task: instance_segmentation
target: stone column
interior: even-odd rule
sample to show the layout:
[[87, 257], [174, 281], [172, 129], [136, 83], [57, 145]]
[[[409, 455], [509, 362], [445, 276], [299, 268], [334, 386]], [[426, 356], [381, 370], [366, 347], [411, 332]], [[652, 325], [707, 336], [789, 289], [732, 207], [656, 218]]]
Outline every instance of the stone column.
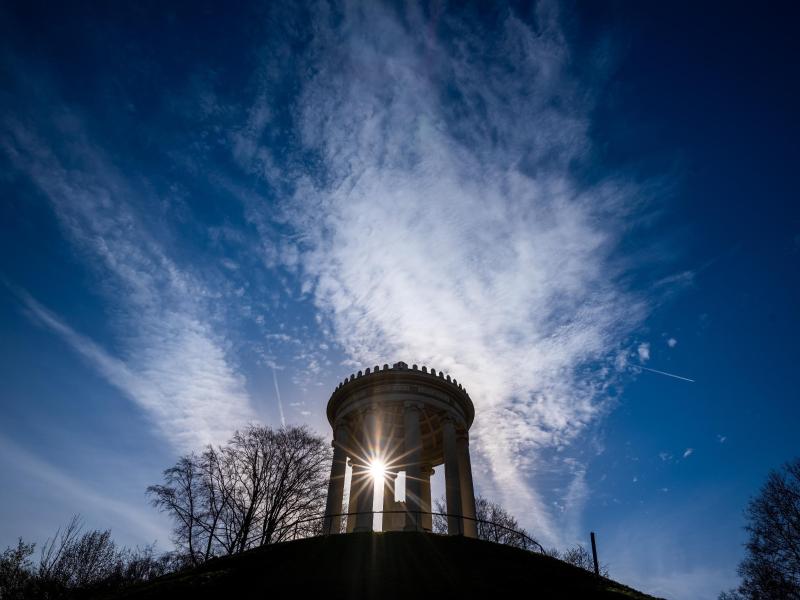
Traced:
[[398, 515], [390, 511], [396, 511], [395, 492], [396, 474], [387, 472], [384, 477], [383, 502], [382, 531], [393, 531], [397, 530], [396, 523], [398, 516], [402, 517], [404, 515]]
[[421, 528], [419, 511], [421, 507], [421, 446], [420, 412], [421, 406], [418, 402], [405, 402], [404, 407], [404, 445], [406, 466], [405, 489], [405, 500], [407, 512], [405, 530], [410, 531], [417, 531]]
[[420, 509], [423, 513], [421, 518], [423, 531], [432, 532], [432, 509], [431, 486], [430, 480], [435, 470], [429, 465], [423, 465], [421, 469], [421, 496]]
[[469, 441], [468, 432], [464, 430], [459, 432], [456, 437], [458, 454], [462, 507], [464, 517], [463, 522], [463, 532], [466, 537], [477, 538], [477, 523], [473, 520], [476, 516], [474, 489], [471, 468], [471, 464], [469, 450]]
[[442, 420], [446, 491], [446, 495], [448, 530], [448, 535], [463, 535], [462, 505], [460, 479], [458, 454], [455, 427], [452, 417], [447, 416]]
[[362, 455], [356, 460], [358, 467], [353, 470], [353, 481], [358, 483], [354, 487], [359, 492], [356, 504], [358, 513], [354, 532], [373, 531], [373, 505], [375, 481], [370, 471], [368, 462], [371, 458], [378, 432], [378, 416], [374, 407], [369, 407], [365, 415], [362, 430], [362, 442], [359, 450]]
[[357, 511], [357, 502], [358, 494], [356, 489], [355, 480], [353, 476], [355, 469], [352, 458], [350, 458], [351, 470], [351, 476], [347, 512], [349, 513], [347, 519], [347, 526], [346, 530], [348, 534], [354, 532], [356, 518], [355, 514]]
[[333, 449], [333, 456], [327, 496], [324, 526], [323, 530], [325, 534], [340, 533], [342, 508], [347, 456], [345, 447], [349, 433], [344, 424], [340, 424], [335, 427], [334, 439], [332, 443]]

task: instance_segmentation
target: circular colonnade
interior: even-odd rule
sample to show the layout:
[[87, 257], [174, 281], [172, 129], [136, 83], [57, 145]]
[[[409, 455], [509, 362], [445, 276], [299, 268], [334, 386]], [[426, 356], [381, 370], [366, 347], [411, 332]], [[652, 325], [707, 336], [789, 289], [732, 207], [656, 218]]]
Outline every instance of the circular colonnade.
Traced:
[[[333, 456], [324, 523], [324, 533], [341, 533], [343, 524], [342, 516], [347, 513], [346, 532], [373, 531], [373, 506], [375, 487], [383, 479], [383, 531], [432, 531], [431, 478], [435, 467], [444, 464], [448, 534], [476, 537], [474, 489], [471, 470], [468, 432], [474, 418], [474, 406], [467, 392], [457, 381], [435, 370], [399, 362], [391, 366], [387, 364], [355, 374], [337, 386], [327, 405], [327, 417], [334, 431]], [[396, 499], [395, 488], [399, 477], [405, 480], [403, 499]], [[345, 489], [348, 462], [352, 469], [349, 490]], [[348, 507], [342, 507], [346, 490], [348, 498]]]

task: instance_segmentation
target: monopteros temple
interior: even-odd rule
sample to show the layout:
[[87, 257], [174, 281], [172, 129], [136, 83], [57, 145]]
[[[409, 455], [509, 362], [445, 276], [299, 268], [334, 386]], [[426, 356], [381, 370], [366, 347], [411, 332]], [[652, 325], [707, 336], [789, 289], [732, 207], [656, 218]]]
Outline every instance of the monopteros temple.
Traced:
[[[324, 528], [326, 533], [373, 531], [374, 486], [383, 484], [383, 531], [432, 531], [431, 476], [437, 466], [444, 464], [448, 534], [476, 537], [474, 490], [471, 469], [468, 432], [474, 418], [474, 406], [467, 392], [457, 381], [435, 370], [399, 362], [390, 367], [385, 365], [352, 375], [336, 388], [327, 404], [327, 416], [334, 433], [334, 452], [328, 491]], [[399, 479], [405, 479], [404, 499], [396, 498], [395, 485]], [[352, 469], [349, 490], [344, 489], [348, 462]], [[342, 507], [346, 490], [348, 498], [348, 507]], [[343, 514], [349, 514], [344, 527]]]

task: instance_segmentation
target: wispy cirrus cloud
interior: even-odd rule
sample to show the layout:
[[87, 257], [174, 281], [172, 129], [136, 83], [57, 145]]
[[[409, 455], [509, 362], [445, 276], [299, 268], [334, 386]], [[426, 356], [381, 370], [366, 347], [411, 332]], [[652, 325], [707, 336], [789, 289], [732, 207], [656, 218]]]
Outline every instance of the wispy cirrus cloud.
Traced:
[[[248, 316], [266, 334], [259, 306], [287, 300], [258, 298], [258, 285], [245, 292], [256, 254], [264, 271], [284, 270], [278, 278], [291, 302], [312, 299], [320, 332], [344, 352], [347, 364], [374, 364], [400, 359], [445, 369], [466, 384], [479, 410], [472, 437], [479, 487], [515, 511], [547, 543], [559, 541], [558, 520], [573, 530], [589, 490], [583, 464], [571, 465], [560, 483], [562, 514], [554, 514], [534, 483], [544, 469], [539, 451], [567, 446], [608, 408], [605, 392], [626, 366], [613, 360], [631, 353], [626, 338], [647, 314], [648, 304], [625, 283], [631, 265], [621, 261], [618, 246], [642, 207], [638, 186], [627, 178], [598, 176], [591, 170], [591, 89], [579, 86], [556, 8], [543, 2], [527, 21], [502, 8], [483, 20], [369, 3], [342, 6], [319, 4], [309, 12], [311, 35], [300, 56], [282, 63], [296, 48], [279, 48], [252, 78], [260, 89], [241, 125], [231, 122], [241, 113], [239, 105], [210, 110], [205, 133], [222, 131], [234, 160], [269, 184], [268, 200], [252, 190], [259, 188], [228, 173], [209, 178], [218, 190], [244, 201], [244, 217], [257, 233], [257, 243], [242, 243], [241, 264], [225, 256], [223, 280], [241, 282]], [[55, 112], [50, 139], [70, 138], [69, 149], [45, 142], [28, 122], [6, 120], [2, 149], [48, 199], [68, 236], [96, 267], [112, 305], [120, 356], [115, 358], [39, 305], [39, 316], [149, 412], [169, 438], [186, 447], [248, 419], [251, 411], [241, 375], [226, 353], [230, 340], [213, 317], [215, 289], [172, 259], [142, 216], [152, 207], [131, 179], [120, 174], [83, 134], [73, 115]], [[263, 365], [282, 367], [290, 350], [315, 380], [328, 365], [320, 352], [295, 347], [293, 339], [261, 337]], [[210, 167], [211, 156], [174, 151], [195, 173]], [[290, 109], [275, 103], [277, 89], [292, 100]], [[220, 236], [243, 236], [226, 225], [215, 228]], [[288, 63], [300, 76], [287, 82]]]
[[[474, 441], [482, 489], [491, 489], [546, 539], [558, 538], [549, 511], [529, 481], [537, 469], [536, 450], [567, 445], [604, 410], [604, 389], [614, 378], [613, 355], [647, 312], [647, 305], [624, 284], [615, 249], [639, 206], [634, 183], [610, 177], [588, 184], [574, 173], [591, 152], [589, 94], [570, 76], [570, 53], [553, 6], [539, 5], [535, 28], [508, 11], [497, 12], [491, 36], [470, 20], [444, 15], [432, 17], [410, 7], [401, 14], [373, 3], [343, 7], [336, 19], [320, 8], [304, 71], [315, 74], [303, 84], [294, 112], [303, 149], [316, 158], [310, 174], [307, 161], [289, 160], [284, 171], [272, 167], [281, 159], [253, 146], [270, 124], [262, 100], [251, 111], [261, 128], [245, 128], [239, 133], [237, 157], [245, 167], [295, 191], [283, 205], [282, 220], [297, 232], [297, 251], [291, 254], [325, 323], [350, 359], [368, 366], [396, 358], [446, 369], [466, 384], [477, 406]], [[579, 470], [568, 493], [573, 502], [586, 485]]]
[[[226, 336], [214, 328], [211, 304], [213, 293], [197, 278], [170, 259], [130, 202], [137, 194], [129, 183], [86, 138], [78, 118], [69, 112], [56, 110], [52, 120], [37, 114], [37, 128], [13, 118], [5, 119], [0, 146], [18, 172], [27, 177], [48, 200], [65, 233], [96, 273], [100, 288], [109, 299], [110, 323], [118, 356], [74, 329], [24, 291], [18, 293], [33, 318], [59, 335], [108, 381], [144, 409], [158, 431], [178, 449], [187, 450], [226, 439], [231, 432], [254, 417], [243, 377], [226, 357]], [[48, 135], [40, 136], [39, 129], [49, 127]], [[68, 143], [53, 142], [68, 138]]]

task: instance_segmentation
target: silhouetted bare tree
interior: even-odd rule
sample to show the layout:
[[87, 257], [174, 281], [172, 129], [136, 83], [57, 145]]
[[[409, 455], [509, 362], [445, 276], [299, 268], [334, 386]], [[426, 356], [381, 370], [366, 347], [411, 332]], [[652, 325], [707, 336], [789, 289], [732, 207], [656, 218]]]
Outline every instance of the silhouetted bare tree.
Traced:
[[120, 559], [120, 567], [119, 576], [122, 583], [126, 585], [148, 581], [161, 576], [181, 569], [187, 566], [181, 557], [172, 552], [157, 554], [155, 550], [155, 544], [150, 544], [140, 548], [131, 549], [125, 548], [119, 553]]
[[17, 546], [8, 548], [0, 554], [0, 597], [4, 600], [20, 600], [28, 595], [26, 591], [30, 588], [30, 584], [33, 577], [33, 566], [30, 558], [34, 551], [34, 544], [26, 544], [20, 537]]
[[[541, 546], [530, 541], [532, 537], [504, 507], [481, 496], [476, 496], [476, 513], [478, 538], [485, 540], [530, 550], [541, 550]], [[594, 573], [594, 563], [590, 552], [580, 545], [576, 545], [563, 553], [554, 548], [544, 551], [545, 554]], [[447, 534], [447, 517], [439, 515], [433, 515], [433, 532], [443, 534]], [[436, 500], [435, 513], [447, 513], [445, 499]], [[607, 565], [600, 565], [600, 574], [607, 578], [609, 574]]]
[[[179, 458], [177, 464], [165, 470], [163, 474], [165, 483], [161, 485], [150, 486], [147, 491], [153, 496], [153, 504], [170, 514], [174, 521], [173, 534], [176, 545], [184, 550], [191, 565], [196, 565], [201, 550], [197, 547], [198, 542], [205, 548], [204, 539], [211, 539], [204, 530], [202, 508], [206, 496], [204, 470], [205, 462], [193, 454]], [[205, 550], [205, 559], [209, 554], [210, 550]]]
[[51, 599], [81, 597], [112, 591], [130, 584], [149, 580], [181, 567], [173, 554], [156, 555], [153, 544], [140, 549], [118, 549], [110, 536], [110, 530], [95, 530], [83, 532], [80, 516], [74, 516], [70, 522], [43, 545], [38, 566], [34, 567], [31, 558], [35, 546], [20, 539], [16, 547], [6, 549], [0, 556], [0, 599], [45, 598]]
[[[532, 549], [528, 538], [532, 537], [523, 529], [512, 515], [500, 505], [481, 496], [477, 496], [475, 500], [478, 538], [485, 540], [521, 548]], [[433, 522], [433, 529], [435, 533], [447, 533], [447, 518], [439, 515], [434, 515]], [[435, 513], [447, 513], [445, 499], [442, 498], [436, 501]]]
[[745, 512], [748, 522], [746, 527], [749, 537], [746, 547], [746, 557], [740, 564], [738, 569], [742, 582], [739, 588], [722, 594], [720, 598], [773, 599], [800, 600], [800, 458], [795, 460], [770, 473], [758, 496], [750, 502]]
[[322, 437], [314, 435], [305, 427], [291, 427], [275, 430], [262, 426], [252, 426], [241, 432], [237, 432], [226, 445], [208, 448], [200, 455], [192, 454], [182, 457], [175, 465], [164, 472], [164, 483], [147, 488], [153, 503], [173, 518], [175, 542], [193, 565], [213, 556], [234, 554], [255, 547], [306, 534], [313, 528], [313, 523], [287, 527], [297, 521], [318, 515], [324, 507], [330, 449]]
[[87, 587], [112, 576], [119, 566], [120, 558], [110, 535], [110, 530], [95, 530], [82, 533], [82, 523], [77, 514], [64, 529], [59, 531], [43, 545], [39, 569], [39, 578], [67, 588]]
[[[547, 551], [548, 555], [593, 573], [594, 571], [594, 561], [592, 555], [586, 548], [578, 544], [562, 553], [555, 549]], [[599, 564], [600, 574], [605, 577], [609, 577], [609, 573], [607, 565]]]

